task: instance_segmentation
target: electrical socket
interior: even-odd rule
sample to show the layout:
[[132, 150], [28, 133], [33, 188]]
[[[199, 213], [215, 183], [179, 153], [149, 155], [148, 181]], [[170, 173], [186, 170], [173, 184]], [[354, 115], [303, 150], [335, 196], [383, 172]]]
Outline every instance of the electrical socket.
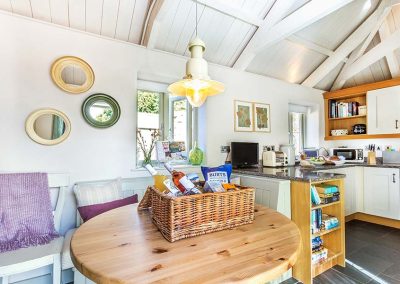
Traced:
[[275, 151], [275, 145], [266, 145], [264, 146], [263, 147], [263, 151]]
[[220, 148], [220, 152], [223, 153], [229, 153], [230, 151], [230, 146], [221, 146]]

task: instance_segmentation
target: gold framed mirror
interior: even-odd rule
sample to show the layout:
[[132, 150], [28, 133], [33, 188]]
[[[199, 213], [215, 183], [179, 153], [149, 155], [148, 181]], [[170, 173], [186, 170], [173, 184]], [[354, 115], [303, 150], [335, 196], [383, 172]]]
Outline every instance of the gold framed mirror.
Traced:
[[94, 73], [91, 67], [88, 63], [81, 59], [77, 57], [71, 56], [65, 56], [58, 59], [52, 64], [51, 71], [51, 76], [54, 83], [61, 89], [67, 92], [74, 94], [79, 94], [87, 91], [93, 86], [95, 78]]
[[67, 139], [70, 133], [71, 129], [71, 124], [69, 118], [63, 113], [55, 109], [48, 108], [37, 110], [31, 113], [28, 117], [25, 124], [25, 129], [28, 136], [34, 141], [40, 144], [45, 145], [55, 145], [60, 143]]

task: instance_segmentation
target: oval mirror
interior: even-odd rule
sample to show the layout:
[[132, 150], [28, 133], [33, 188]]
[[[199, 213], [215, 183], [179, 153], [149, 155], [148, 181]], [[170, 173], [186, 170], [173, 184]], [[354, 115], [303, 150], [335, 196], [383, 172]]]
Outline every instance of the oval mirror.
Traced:
[[115, 124], [119, 119], [121, 110], [116, 100], [110, 96], [105, 94], [94, 94], [85, 100], [82, 106], [82, 113], [84, 118], [88, 123], [94, 127], [101, 128], [106, 128], [111, 126]]
[[39, 109], [29, 115], [26, 121], [25, 127], [28, 135], [32, 140], [40, 144], [45, 145], [55, 145], [60, 143], [65, 140], [69, 136], [71, 129], [71, 125], [69, 120], [67, 116], [63, 113], [57, 110], [53, 109]]
[[54, 62], [51, 68], [51, 73], [52, 79], [58, 87], [67, 92], [77, 94], [85, 92], [89, 90], [92, 86], [94, 82], [94, 74], [92, 69], [88, 63], [81, 59], [77, 57], [69, 56], [59, 58], [59, 59]]

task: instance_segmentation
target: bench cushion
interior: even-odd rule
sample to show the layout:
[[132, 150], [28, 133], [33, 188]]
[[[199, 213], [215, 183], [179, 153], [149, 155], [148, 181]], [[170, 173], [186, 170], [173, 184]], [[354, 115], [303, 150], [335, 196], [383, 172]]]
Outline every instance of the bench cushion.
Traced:
[[74, 191], [76, 198], [78, 207], [95, 204], [104, 203], [123, 198], [121, 180], [119, 177], [118, 179], [111, 181], [107, 183], [99, 184], [76, 184], [74, 187]]
[[64, 239], [65, 237], [64, 243], [62, 248], [61, 259], [61, 264], [62, 270], [73, 268], [74, 266], [71, 259], [70, 250], [70, 246], [72, 237], [76, 230], [77, 229], [72, 229], [66, 232]]
[[64, 239], [63, 237], [59, 237], [54, 239], [48, 244], [31, 247], [23, 248], [12, 251], [6, 252], [0, 254], [0, 268], [10, 265], [24, 262], [29, 261], [48, 256], [61, 253], [62, 248]]

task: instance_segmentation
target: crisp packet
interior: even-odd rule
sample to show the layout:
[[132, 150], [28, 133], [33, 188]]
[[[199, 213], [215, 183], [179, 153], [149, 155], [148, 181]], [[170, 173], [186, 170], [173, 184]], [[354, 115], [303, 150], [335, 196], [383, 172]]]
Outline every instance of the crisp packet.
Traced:
[[217, 192], [226, 192], [226, 191], [223, 187], [221, 182], [217, 181], [207, 181], [204, 186], [203, 190], [205, 191], [203, 192], [210, 192], [208, 193]]
[[230, 182], [230, 178], [232, 171], [232, 165], [230, 164], [226, 164], [216, 167], [204, 167], [202, 166], [201, 168], [205, 181], [217, 181], [221, 183], [228, 183]]

